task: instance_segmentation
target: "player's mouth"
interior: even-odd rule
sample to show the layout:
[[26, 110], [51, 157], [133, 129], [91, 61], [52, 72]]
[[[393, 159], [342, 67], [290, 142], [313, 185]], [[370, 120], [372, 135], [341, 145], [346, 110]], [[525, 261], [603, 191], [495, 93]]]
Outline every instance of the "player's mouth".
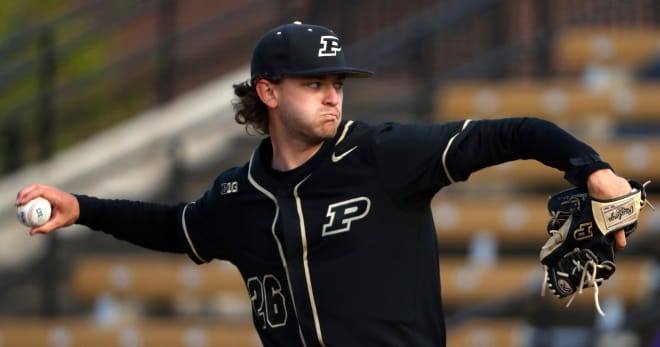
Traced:
[[331, 120], [333, 121], [338, 119], [338, 116], [335, 114], [330, 113], [326, 113], [321, 115], [321, 117], [325, 120]]
[[339, 120], [339, 113], [333, 110], [334, 111], [329, 111], [323, 112], [321, 113], [321, 117], [327, 120], [331, 120], [336, 121], [334, 120]]

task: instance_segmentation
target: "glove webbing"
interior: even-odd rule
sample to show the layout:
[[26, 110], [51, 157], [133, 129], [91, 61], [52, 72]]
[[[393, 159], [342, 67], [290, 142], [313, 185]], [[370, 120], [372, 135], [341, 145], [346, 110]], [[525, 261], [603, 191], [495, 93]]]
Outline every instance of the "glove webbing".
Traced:
[[[574, 275], [579, 272], [581, 272], [580, 278], [580, 282], [578, 286], [579, 289], [571, 295], [569, 300], [566, 305], [567, 309], [570, 306], [577, 294], [581, 295], [585, 286], [594, 287], [594, 298], [596, 309], [601, 316], [605, 316], [604, 312], [601, 308], [599, 302], [599, 285], [603, 283], [603, 278], [597, 278], [597, 272], [599, 268], [603, 268], [606, 266], [596, 263], [594, 260], [590, 259], [583, 265], [578, 259], [573, 259], [572, 262], [575, 266], [570, 275]], [[544, 275], [541, 296], [545, 296], [545, 294], [548, 278], [548, 267], [544, 264]], [[559, 272], [556, 273], [568, 277], [570, 274]], [[573, 252], [579, 252], [578, 247]], [[550, 232], [557, 232], [553, 230]]]

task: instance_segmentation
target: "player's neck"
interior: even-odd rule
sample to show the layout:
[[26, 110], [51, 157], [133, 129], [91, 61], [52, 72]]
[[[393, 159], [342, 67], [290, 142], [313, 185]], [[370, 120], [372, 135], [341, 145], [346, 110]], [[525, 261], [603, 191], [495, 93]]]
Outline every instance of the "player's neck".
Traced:
[[281, 138], [271, 136], [271, 140], [273, 148], [273, 156], [271, 164], [272, 168], [279, 171], [287, 171], [292, 170], [302, 165], [315, 155], [314, 154], [322, 147], [323, 142], [319, 142], [315, 144], [309, 144], [302, 141], [297, 141], [289, 139], [279, 139]]

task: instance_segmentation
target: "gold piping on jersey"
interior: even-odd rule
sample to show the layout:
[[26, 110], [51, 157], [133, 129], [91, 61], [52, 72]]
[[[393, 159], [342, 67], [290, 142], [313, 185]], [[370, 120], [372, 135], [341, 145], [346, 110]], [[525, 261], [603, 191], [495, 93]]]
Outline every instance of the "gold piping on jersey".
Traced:
[[199, 254], [196, 249], [189, 235], [189, 234], [186, 222], [186, 213], [187, 209], [190, 204], [186, 204], [182, 212], [182, 223], [184, 234], [185, 237], [195, 257], [200, 261], [204, 263], [208, 263], [208, 260], [203, 259]]
[[[281, 260], [284, 267], [292, 303], [296, 317], [298, 317], [297, 310], [294, 298], [293, 289], [290, 278], [288, 266], [281, 242], [278, 238], [275, 230], [278, 216], [279, 216], [280, 207], [275, 196], [265, 188], [257, 183], [251, 174], [253, 161], [258, 149], [252, 154], [249, 162], [248, 171], [248, 181], [258, 190], [269, 198], [275, 204], [276, 210], [271, 227], [271, 232], [276, 242]], [[307, 347], [300, 325], [298, 324], [299, 333], [303, 347]]]
[[345, 137], [349, 129], [352, 125], [354, 122], [351, 120], [349, 120], [345, 125], [340, 136], [335, 144], [335, 146], [339, 144]]
[[445, 173], [451, 184], [456, 183], [456, 182], [453, 178], [449, 172], [446, 162], [446, 157], [450, 147], [454, 140], [461, 132], [465, 130], [467, 126], [471, 121], [469, 119], [465, 121], [460, 131], [450, 138], [443, 152], [442, 159], [442, 163], [444, 170]]
[[317, 338], [321, 346], [325, 347], [320, 327], [320, 323], [316, 306], [313, 290], [311, 284], [311, 280], [308, 259], [308, 248], [304, 218], [302, 210], [302, 206], [300, 197], [298, 193], [299, 187], [312, 175], [308, 175], [294, 187], [294, 196], [296, 203], [297, 211], [299, 219], [300, 229], [303, 251], [303, 261], [304, 271], [306, 279], [307, 289], [313, 316]]

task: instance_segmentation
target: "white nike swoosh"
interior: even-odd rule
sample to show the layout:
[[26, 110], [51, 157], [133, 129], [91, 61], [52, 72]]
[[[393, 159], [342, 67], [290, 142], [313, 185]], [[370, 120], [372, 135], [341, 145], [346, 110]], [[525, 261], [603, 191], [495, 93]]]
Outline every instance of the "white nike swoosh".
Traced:
[[339, 155], [336, 155], [333, 151], [331, 158], [332, 162], [335, 163], [341, 160], [357, 148], [357, 146], [355, 146], [350, 149]]

